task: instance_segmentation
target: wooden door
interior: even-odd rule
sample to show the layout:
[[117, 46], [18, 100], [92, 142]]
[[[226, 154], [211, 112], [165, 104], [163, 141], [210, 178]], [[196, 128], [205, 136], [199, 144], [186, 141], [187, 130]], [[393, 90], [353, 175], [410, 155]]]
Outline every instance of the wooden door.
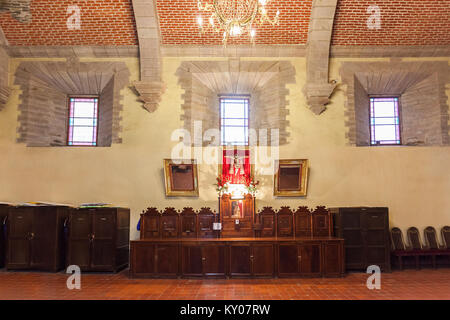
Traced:
[[365, 262], [364, 269], [371, 265], [377, 265], [384, 270], [390, 271], [390, 249], [388, 212], [388, 208], [363, 208], [362, 221], [363, 219], [363, 228], [365, 244]]
[[202, 247], [199, 245], [183, 245], [181, 251], [182, 249], [182, 276], [203, 276], [203, 260]]
[[39, 270], [55, 270], [57, 262], [57, 227], [57, 208], [53, 207], [40, 207], [35, 209], [35, 217], [33, 220], [32, 232], [34, 235], [30, 241], [31, 255], [31, 260], [30, 262], [31, 268]]
[[9, 206], [4, 205], [0, 205], [0, 268], [4, 267], [6, 255], [6, 228], [7, 218], [9, 207]]
[[69, 222], [69, 243], [67, 261], [67, 265], [78, 265], [81, 270], [89, 270], [91, 266], [91, 249], [92, 241], [91, 237], [92, 233], [92, 217], [89, 210], [72, 210]]
[[251, 244], [231, 244], [230, 247], [230, 265], [229, 263], [230, 269], [230, 276], [251, 276], [252, 271], [251, 260]]
[[363, 232], [363, 223], [360, 208], [343, 208], [338, 216], [338, 220], [339, 228], [338, 226], [339, 234], [335, 235], [345, 239], [345, 250], [346, 268], [350, 270], [357, 270], [362, 269], [367, 265], [365, 244]]
[[92, 216], [92, 237], [91, 260], [91, 268], [95, 270], [113, 271], [115, 262], [115, 233], [116, 227], [115, 210], [94, 210], [91, 212]]
[[252, 247], [251, 261], [252, 263], [252, 276], [261, 277], [274, 277], [274, 244], [253, 244]]
[[20, 207], [11, 209], [8, 218], [8, 246], [7, 269], [29, 269], [31, 265], [31, 249], [30, 242], [34, 235], [32, 231], [34, 212], [34, 208]]
[[225, 253], [226, 255], [226, 246], [223, 244], [207, 244], [202, 246], [202, 270], [204, 276], [225, 276], [226, 272], [225, 264], [226, 258]]
[[301, 244], [298, 246], [299, 264], [299, 271], [302, 276], [320, 276], [322, 272], [321, 267], [321, 244], [319, 243], [311, 244]]
[[175, 277], [179, 274], [178, 269], [179, 264], [178, 251], [178, 243], [158, 243], [156, 245], [155, 266], [156, 264], [155, 272], [158, 276], [165, 277]]
[[297, 243], [280, 243], [278, 247], [278, 271], [279, 277], [294, 277], [299, 275], [300, 269], [300, 257]]

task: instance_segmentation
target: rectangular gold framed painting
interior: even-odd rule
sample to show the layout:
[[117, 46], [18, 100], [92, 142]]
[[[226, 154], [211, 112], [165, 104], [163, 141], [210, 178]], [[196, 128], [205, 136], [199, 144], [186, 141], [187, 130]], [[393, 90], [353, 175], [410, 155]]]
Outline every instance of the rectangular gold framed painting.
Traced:
[[279, 160], [275, 162], [274, 190], [274, 195], [281, 197], [293, 197], [306, 196], [307, 190], [309, 163], [308, 159], [290, 159], [288, 160]]
[[164, 159], [165, 186], [166, 192], [166, 196], [170, 196], [191, 197], [196, 197], [199, 195], [198, 186], [198, 180], [197, 165], [195, 160], [191, 159], [188, 160], [184, 159], [175, 160], [171, 159]]

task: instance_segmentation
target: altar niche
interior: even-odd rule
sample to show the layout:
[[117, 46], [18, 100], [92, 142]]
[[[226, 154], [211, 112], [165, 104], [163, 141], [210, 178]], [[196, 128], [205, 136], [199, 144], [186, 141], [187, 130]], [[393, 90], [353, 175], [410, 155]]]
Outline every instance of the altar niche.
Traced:
[[219, 212], [222, 228], [221, 237], [253, 237], [254, 235], [253, 227], [255, 207], [255, 199], [251, 194], [247, 194], [241, 199], [233, 199], [230, 194], [223, 194], [219, 199], [219, 204], [220, 212]]

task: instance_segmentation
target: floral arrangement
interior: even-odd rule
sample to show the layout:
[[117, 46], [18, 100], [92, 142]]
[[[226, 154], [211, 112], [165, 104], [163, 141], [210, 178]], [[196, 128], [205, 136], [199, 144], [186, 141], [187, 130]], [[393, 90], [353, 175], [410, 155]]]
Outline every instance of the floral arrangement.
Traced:
[[244, 183], [248, 193], [253, 195], [254, 196], [257, 192], [259, 190], [257, 190], [259, 183], [259, 181], [255, 181], [253, 178], [249, 177], [245, 179], [245, 183]]
[[222, 175], [218, 175], [220, 176], [216, 178], [216, 184], [213, 184], [216, 186], [216, 190], [219, 194], [219, 196], [220, 196], [225, 193], [228, 192], [229, 184], [229, 179], [228, 179]]

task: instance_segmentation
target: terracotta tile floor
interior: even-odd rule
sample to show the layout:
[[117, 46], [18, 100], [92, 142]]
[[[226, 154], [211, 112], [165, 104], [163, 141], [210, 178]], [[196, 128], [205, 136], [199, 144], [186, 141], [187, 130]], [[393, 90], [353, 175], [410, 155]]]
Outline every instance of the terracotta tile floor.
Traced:
[[66, 283], [68, 276], [64, 273], [12, 272], [0, 271], [0, 299], [72, 299], [123, 299], [200, 300], [204, 299], [211, 300], [231, 300], [240, 299], [268, 300], [272, 299], [281, 300], [304, 300], [319, 299], [334, 300], [349, 299], [353, 300], [368, 299], [441, 299], [450, 300], [450, 269], [431, 270], [427, 269], [418, 271], [414, 270], [396, 271], [389, 274], [382, 274], [381, 281], [381, 290], [367, 290], [366, 281], [369, 275], [364, 273], [352, 273], [343, 278], [333, 279], [289, 279], [203, 280], [181, 279], [177, 280], [147, 279], [129, 279], [127, 269], [117, 274], [91, 273], [81, 275], [81, 290], [67, 290]]

